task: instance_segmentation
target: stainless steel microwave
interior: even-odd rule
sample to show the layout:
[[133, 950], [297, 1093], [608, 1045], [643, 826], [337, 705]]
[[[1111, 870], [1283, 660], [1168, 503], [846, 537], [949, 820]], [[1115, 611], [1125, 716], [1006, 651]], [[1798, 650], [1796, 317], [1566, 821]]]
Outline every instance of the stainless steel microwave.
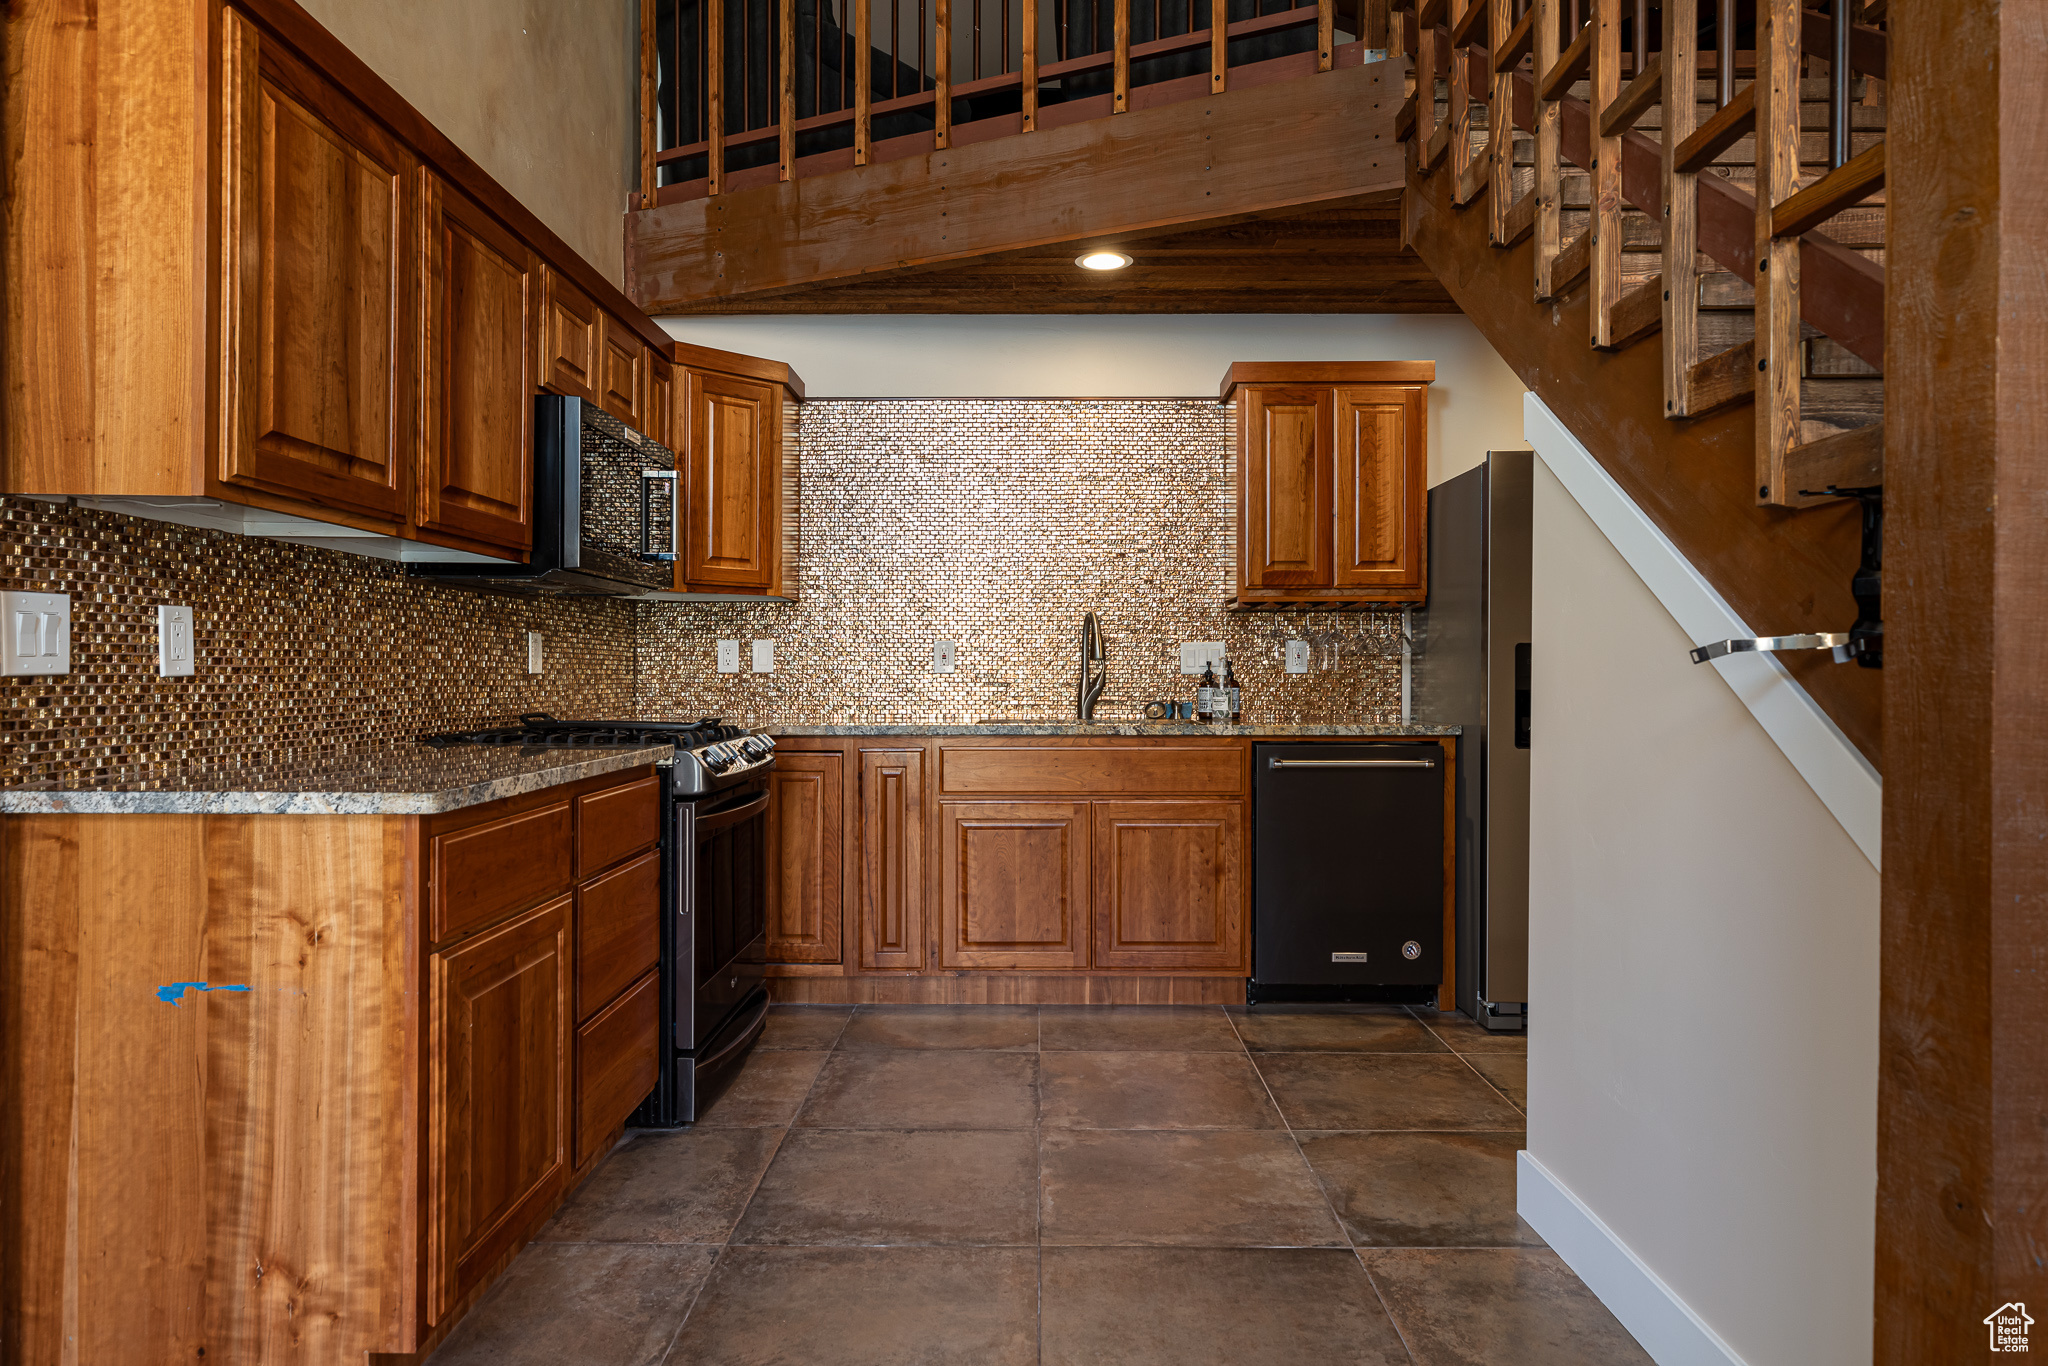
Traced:
[[572, 397], [543, 395], [536, 397], [534, 462], [536, 485], [533, 547], [525, 563], [419, 561], [408, 565], [409, 575], [477, 587], [544, 593], [636, 596], [672, 590], [681, 526], [681, 488], [675, 455], [670, 449], [632, 429], [597, 405]]

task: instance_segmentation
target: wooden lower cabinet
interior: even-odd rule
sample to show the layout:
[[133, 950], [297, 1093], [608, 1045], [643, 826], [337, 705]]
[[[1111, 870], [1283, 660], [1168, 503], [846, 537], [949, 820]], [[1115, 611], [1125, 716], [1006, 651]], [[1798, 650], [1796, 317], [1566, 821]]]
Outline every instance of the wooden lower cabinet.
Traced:
[[1236, 801], [1101, 802], [1094, 805], [1094, 962], [1101, 968], [1239, 969], [1245, 963], [1244, 804]]
[[1088, 966], [1089, 874], [1089, 819], [1087, 802], [964, 802], [939, 805], [939, 965], [949, 968], [1080, 968]]
[[858, 833], [859, 923], [861, 930], [861, 967], [871, 969], [918, 969], [925, 962], [925, 751], [921, 748], [859, 751], [860, 824]]
[[438, 1136], [430, 1154], [429, 1322], [437, 1322], [516, 1241], [523, 1241], [535, 1216], [558, 1192], [569, 1170], [569, 1048], [573, 1009], [570, 942], [572, 900], [566, 896], [432, 957], [430, 968], [430, 1130]]
[[844, 759], [839, 753], [781, 752], [771, 778], [766, 957], [776, 963], [835, 964], [842, 960], [842, 876]]
[[577, 1030], [575, 1046], [576, 1101], [575, 1163], [580, 1167], [601, 1153], [608, 1137], [619, 1128], [655, 1086], [657, 1080], [660, 995], [658, 970], [650, 970], [620, 997]]

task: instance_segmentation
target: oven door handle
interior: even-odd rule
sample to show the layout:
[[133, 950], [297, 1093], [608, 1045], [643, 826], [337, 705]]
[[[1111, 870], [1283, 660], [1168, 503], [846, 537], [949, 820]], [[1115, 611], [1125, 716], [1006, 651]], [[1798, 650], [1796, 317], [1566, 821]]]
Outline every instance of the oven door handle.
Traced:
[[701, 837], [743, 822], [757, 815], [767, 808], [770, 798], [769, 793], [764, 791], [759, 797], [739, 807], [697, 819], [694, 823], [696, 835]]

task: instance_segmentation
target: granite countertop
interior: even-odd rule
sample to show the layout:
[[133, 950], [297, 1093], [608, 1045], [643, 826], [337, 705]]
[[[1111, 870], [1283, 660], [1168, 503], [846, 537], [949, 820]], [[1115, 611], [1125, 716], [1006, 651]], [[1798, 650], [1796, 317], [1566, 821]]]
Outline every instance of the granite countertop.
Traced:
[[207, 774], [158, 787], [23, 787], [0, 789], [0, 814], [167, 814], [426, 815], [455, 810], [668, 759], [673, 746], [532, 749], [468, 744], [440, 750], [409, 742], [277, 772]]
[[1334, 724], [1259, 724], [1217, 725], [1189, 722], [1160, 722], [1137, 720], [1111, 720], [1086, 723], [1066, 721], [1009, 721], [985, 723], [950, 723], [766, 725], [769, 734], [781, 737], [946, 736], [1198, 737], [1225, 737], [1422, 738], [1460, 735], [1462, 727], [1438, 725]]

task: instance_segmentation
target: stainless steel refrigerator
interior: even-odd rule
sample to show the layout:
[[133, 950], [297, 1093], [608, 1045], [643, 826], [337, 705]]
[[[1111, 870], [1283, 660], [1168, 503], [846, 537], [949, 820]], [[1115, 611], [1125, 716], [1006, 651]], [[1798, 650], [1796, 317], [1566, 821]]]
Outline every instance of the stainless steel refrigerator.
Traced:
[[1532, 452], [1490, 452], [1485, 463], [1430, 490], [1428, 512], [1428, 600], [1413, 625], [1412, 698], [1415, 721], [1463, 726], [1456, 776], [1456, 905], [1455, 988], [1459, 1008], [1490, 1029], [1514, 1030], [1526, 1027], [1528, 988], [1528, 919]]

